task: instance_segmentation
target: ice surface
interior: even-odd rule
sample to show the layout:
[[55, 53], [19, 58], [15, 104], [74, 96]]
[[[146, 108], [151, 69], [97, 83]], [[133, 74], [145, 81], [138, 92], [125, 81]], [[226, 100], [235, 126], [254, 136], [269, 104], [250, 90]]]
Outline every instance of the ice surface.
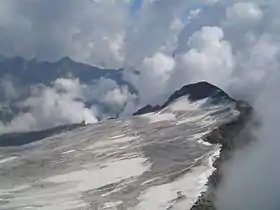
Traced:
[[29, 209], [48, 210], [112, 209], [161, 210], [188, 210], [206, 187], [207, 178], [214, 170], [212, 164], [215, 157], [219, 155], [219, 145], [211, 144], [203, 141], [203, 137], [219, 126], [234, 119], [238, 114], [235, 109], [235, 103], [219, 106], [204, 106], [204, 101], [191, 104], [183, 97], [160, 112], [148, 114], [144, 116], [136, 116], [126, 119], [111, 120], [77, 129], [69, 132], [44, 139], [24, 146], [5, 148], [0, 148], [0, 209], [15, 210]]
[[140, 203], [133, 209], [138, 210], [142, 210], [151, 209], [155, 210], [170, 209], [183, 210], [190, 209], [202, 192], [206, 191], [205, 183], [206, 183], [208, 178], [213, 172], [215, 168], [212, 165], [211, 159], [218, 154], [216, 152], [220, 150], [218, 147], [217, 150], [209, 155], [209, 160], [205, 159], [201, 164], [191, 170], [187, 173], [181, 177], [174, 181], [163, 185], [152, 187], [148, 189], [139, 197]]

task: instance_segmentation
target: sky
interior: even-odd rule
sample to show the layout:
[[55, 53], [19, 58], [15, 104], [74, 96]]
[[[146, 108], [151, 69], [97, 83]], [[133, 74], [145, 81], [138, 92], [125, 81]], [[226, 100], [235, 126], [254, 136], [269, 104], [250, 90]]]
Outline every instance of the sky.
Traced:
[[[36, 58], [40, 60], [56, 61], [67, 55], [77, 61], [109, 68], [124, 68], [124, 78], [138, 90], [137, 97], [129, 92], [127, 88], [107, 80], [95, 84], [94, 89], [102, 102], [109, 104], [126, 113], [146, 104], [160, 104], [175, 90], [186, 84], [204, 80], [220, 87], [237, 99], [245, 99], [251, 103], [263, 120], [263, 128], [257, 131], [258, 140], [255, 146], [245, 152], [241, 152], [232, 164], [234, 168], [223, 184], [220, 194], [222, 199], [217, 202], [218, 209], [259, 210], [266, 204], [273, 209], [279, 209], [279, 192], [278, 179], [280, 172], [277, 161], [280, 157], [276, 150], [280, 145], [277, 140], [279, 136], [277, 126], [280, 122], [278, 97], [280, 34], [280, 0], [136, 0], [25, 0], [0, 0], [0, 54], [11, 56], [19, 55], [29, 59]], [[16, 126], [22, 126], [24, 121], [44, 126], [53, 125], [48, 113], [55, 113], [55, 120], [61, 122], [73, 122], [81, 120], [81, 116], [88, 116], [89, 121], [95, 122], [100, 111], [97, 107], [86, 108], [85, 100], [93, 96], [87, 93], [94, 87], [84, 85], [79, 80], [65, 80], [59, 78], [47, 87], [34, 87], [34, 93], [21, 105], [29, 107], [31, 111], [26, 115], [15, 118], [13, 122]], [[15, 95], [11, 84], [5, 84], [8, 94]], [[45, 101], [51, 102], [41, 109], [40, 104]], [[81, 97], [78, 102], [74, 100], [77, 96]], [[76, 116], [69, 113], [81, 113]], [[135, 70], [141, 73], [135, 75]], [[245, 169], [252, 168], [252, 172]], [[65, 90], [62, 94], [60, 88]]]
[[130, 9], [132, 13], [134, 13], [138, 11], [141, 7], [143, 2], [141, 1], [143, 0], [136, 0], [132, 1]]

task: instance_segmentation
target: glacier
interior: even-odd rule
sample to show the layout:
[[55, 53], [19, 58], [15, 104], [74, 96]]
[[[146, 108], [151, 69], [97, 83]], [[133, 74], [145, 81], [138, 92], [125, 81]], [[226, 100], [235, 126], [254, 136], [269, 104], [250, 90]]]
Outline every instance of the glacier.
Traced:
[[[208, 98], [192, 101], [185, 95], [180, 95], [160, 109], [152, 112], [125, 118], [113, 119], [90, 125], [82, 126], [70, 131], [59, 133], [25, 145], [0, 147], [0, 209], [11, 210], [33, 209], [48, 210], [74, 210], [83, 209], [106, 210], [110, 209], [129, 210], [182, 210], [191, 209], [200, 196], [207, 190], [208, 177], [215, 171], [214, 162], [219, 157], [222, 146], [218, 140], [219, 136], [213, 135], [213, 131], [226, 124], [236, 121], [240, 116], [237, 100], [228, 100], [217, 103], [209, 103]], [[207, 141], [207, 135], [211, 135], [212, 141]]]

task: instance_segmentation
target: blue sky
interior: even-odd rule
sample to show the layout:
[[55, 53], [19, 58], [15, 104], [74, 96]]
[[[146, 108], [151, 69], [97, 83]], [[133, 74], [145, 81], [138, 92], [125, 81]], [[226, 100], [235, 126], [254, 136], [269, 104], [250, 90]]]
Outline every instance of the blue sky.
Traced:
[[[200, 9], [204, 8], [205, 5], [201, 3], [190, 3], [181, 16], [181, 20], [184, 22], [186, 21], [190, 11], [193, 10], [197, 9], [201, 8]], [[131, 13], [134, 13], [141, 8], [143, 1], [144, 0], [134, 0], [131, 5], [130, 10], [131, 8]]]
[[141, 8], [142, 4], [142, 1], [144, 0], [134, 0], [132, 4], [131, 5], [131, 10], [132, 12], [136, 12], [137, 10]]

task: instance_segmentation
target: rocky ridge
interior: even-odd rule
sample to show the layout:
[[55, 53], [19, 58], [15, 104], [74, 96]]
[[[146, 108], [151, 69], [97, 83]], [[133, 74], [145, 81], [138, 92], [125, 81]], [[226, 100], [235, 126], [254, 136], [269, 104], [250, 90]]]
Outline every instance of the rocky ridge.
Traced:
[[204, 137], [204, 141], [208, 142], [222, 145], [220, 155], [218, 159], [214, 163], [215, 170], [208, 180], [207, 187], [208, 185], [208, 190], [201, 195], [191, 209], [192, 210], [216, 210], [215, 205], [216, 196], [216, 192], [223, 178], [223, 170], [222, 172], [223, 165], [226, 161], [230, 160], [234, 153], [236, 151], [245, 147], [249, 145], [251, 141], [254, 141], [254, 136], [251, 132], [251, 128], [248, 127], [255, 121], [254, 111], [251, 106], [247, 103], [243, 101], [237, 101], [237, 108], [240, 112], [239, 117], [235, 120], [226, 124], [222, 125], [208, 134]]
[[215, 104], [223, 103], [229, 101], [236, 101], [236, 108], [240, 113], [238, 118], [215, 129], [211, 132], [203, 137], [203, 140], [212, 144], [218, 144], [222, 145], [219, 158], [214, 162], [214, 166], [216, 169], [210, 177], [207, 184], [208, 190], [201, 195], [191, 209], [192, 210], [215, 210], [215, 193], [223, 177], [222, 168], [223, 163], [231, 158], [235, 151], [243, 147], [247, 146], [250, 142], [254, 140], [254, 137], [248, 128], [248, 124], [253, 121], [253, 109], [246, 101], [237, 101], [231, 97], [219, 88], [205, 81], [184, 86], [179, 90], [175, 91], [163, 105], [157, 105], [155, 106], [147, 105], [133, 114], [138, 115], [154, 112], [163, 109], [175, 100], [183, 96], [187, 96], [189, 100], [194, 102], [203, 99], [207, 99], [208, 103]]

